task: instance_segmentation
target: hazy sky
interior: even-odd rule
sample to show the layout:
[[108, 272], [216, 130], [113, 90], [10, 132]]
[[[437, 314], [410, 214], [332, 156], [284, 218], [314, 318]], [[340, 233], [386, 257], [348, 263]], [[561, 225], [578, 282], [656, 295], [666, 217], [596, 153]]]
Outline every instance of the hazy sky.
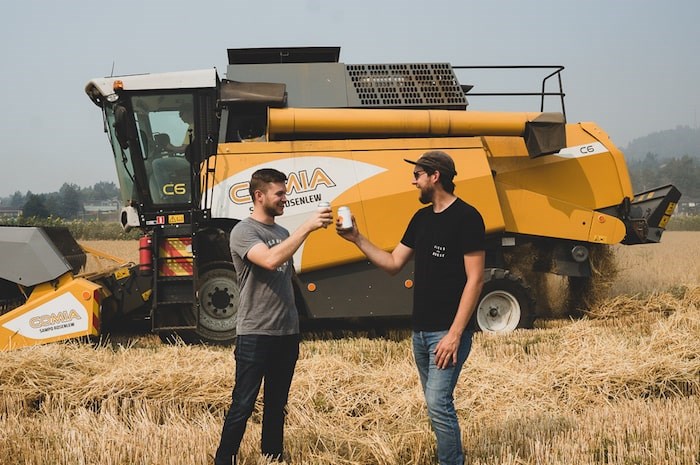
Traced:
[[554, 64], [566, 66], [563, 76], [568, 121], [596, 121], [621, 148], [635, 138], [680, 125], [697, 126], [700, 107], [700, 61], [697, 50], [700, 39], [700, 4], [699, 0], [657, 1], [586, 0], [506, 1], [327, 0], [181, 1], [122, 0], [117, 2], [24, 0], [5, 3], [0, 38], [2, 87], [1, 92], [0, 198], [16, 191], [40, 193], [57, 191], [65, 181], [84, 188], [100, 181], [116, 181], [114, 164], [99, 110], [88, 100], [83, 88], [89, 79], [113, 74], [131, 74], [217, 67], [222, 78], [227, 66], [227, 48], [290, 46], [341, 46], [342, 63], [449, 62], [455, 65]]

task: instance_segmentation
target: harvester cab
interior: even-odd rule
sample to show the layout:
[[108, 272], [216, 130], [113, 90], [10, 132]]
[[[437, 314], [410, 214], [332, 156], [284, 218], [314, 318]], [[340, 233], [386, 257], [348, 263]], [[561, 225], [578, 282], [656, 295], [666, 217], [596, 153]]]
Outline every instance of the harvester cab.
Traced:
[[216, 71], [212, 70], [154, 75], [133, 76], [126, 80], [110, 78], [92, 80], [85, 89], [93, 101], [103, 109], [105, 129], [112, 144], [123, 204], [138, 210], [137, 225], [132, 214], [123, 218], [124, 227], [155, 225], [157, 212], [166, 210], [170, 212], [187, 211], [199, 201], [199, 174], [193, 168], [199, 168], [203, 153], [211, 149], [211, 142], [217, 137], [218, 127], [214, 126], [213, 109], [218, 82]]
[[[190, 333], [211, 341], [228, 342], [235, 327], [235, 315], [233, 311], [237, 297], [237, 287], [228, 250], [221, 238], [221, 227], [211, 220], [206, 198], [208, 174], [213, 168], [209, 155], [215, 154], [218, 137], [218, 113], [216, 109], [220, 83], [215, 69], [198, 71], [97, 79], [89, 82], [85, 91], [103, 111], [104, 127], [112, 146], [120, 188], [122, 204], [121, 222], [124, 229], [139, 228], [144, 232], [140, 242], [139, 278], [150, 277], [152, 287], [151, 308], [148, 316], [155, 331], [164, 336], [176, 332], [185, 337]], [[218, 245], [210, 246], [212, 240], [218, 241]]]

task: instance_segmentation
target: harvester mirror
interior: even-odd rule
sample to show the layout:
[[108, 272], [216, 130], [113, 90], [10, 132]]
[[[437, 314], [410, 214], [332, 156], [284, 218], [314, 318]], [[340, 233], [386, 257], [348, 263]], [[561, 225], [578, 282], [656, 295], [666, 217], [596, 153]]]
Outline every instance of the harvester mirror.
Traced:
[[114, 127], [117, 139], [121, 148], [126, 150], [129, 146], [127, 110], [121, 105], [116, 105], [114, 112], [115, 118]]

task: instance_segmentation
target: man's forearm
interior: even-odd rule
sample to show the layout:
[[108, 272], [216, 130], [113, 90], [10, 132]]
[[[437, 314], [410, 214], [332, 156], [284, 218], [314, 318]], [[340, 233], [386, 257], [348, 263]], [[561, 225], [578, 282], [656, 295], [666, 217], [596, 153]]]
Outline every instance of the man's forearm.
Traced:
[[300, 228], [295, 231], [286, 239], [280, 243], [270, 248], [267, 256], [265, 260], [265, 268], [271, 269], [275, 269], [285, 263], [290, 259], [303, 243], [310, 233], [308, 230]]
[[378, 247], [372, 243], [365, 237], [359, 234], [357, 240], [354, 242], [358, 248], [362, 251], [373, 264], [392, 275], [396, 274], [401, 269], [401, 265], [397, 263], [394, 256], [390, 253]]
[[465, 270], [467, 277], [467, 281], [461, 295], [458, 310], [450, 330], [455, 332], [461, 336], [468, 323], [475, 309], [478, 304], [478, 300], [482, 291], [484, 279], [483, 274], [485, 263], [485, 251], [478, 251], [465, 254], [464, 259]]
[[483, 284], [483, 278], [478, 279], [469, 279], [463, 291], [457, 312], [449, 331], [461, 335], [466, 327], [477, 305]]

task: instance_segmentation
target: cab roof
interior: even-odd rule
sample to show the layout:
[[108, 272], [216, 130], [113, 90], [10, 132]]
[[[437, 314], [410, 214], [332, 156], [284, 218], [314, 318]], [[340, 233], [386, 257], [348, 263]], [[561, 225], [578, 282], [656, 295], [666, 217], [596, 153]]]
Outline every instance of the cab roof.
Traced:
[[114, 81], [121, 81], [125, 91], [160, 89], [180, 89], [213, 88], [217, 86], [219, 80], [216, 68], [209, 69], [162, 73], [116, 76], [92, 79], [87, 84], [84, 90], [96, 105], [101, 106], [101, 100], [114, 93]]

